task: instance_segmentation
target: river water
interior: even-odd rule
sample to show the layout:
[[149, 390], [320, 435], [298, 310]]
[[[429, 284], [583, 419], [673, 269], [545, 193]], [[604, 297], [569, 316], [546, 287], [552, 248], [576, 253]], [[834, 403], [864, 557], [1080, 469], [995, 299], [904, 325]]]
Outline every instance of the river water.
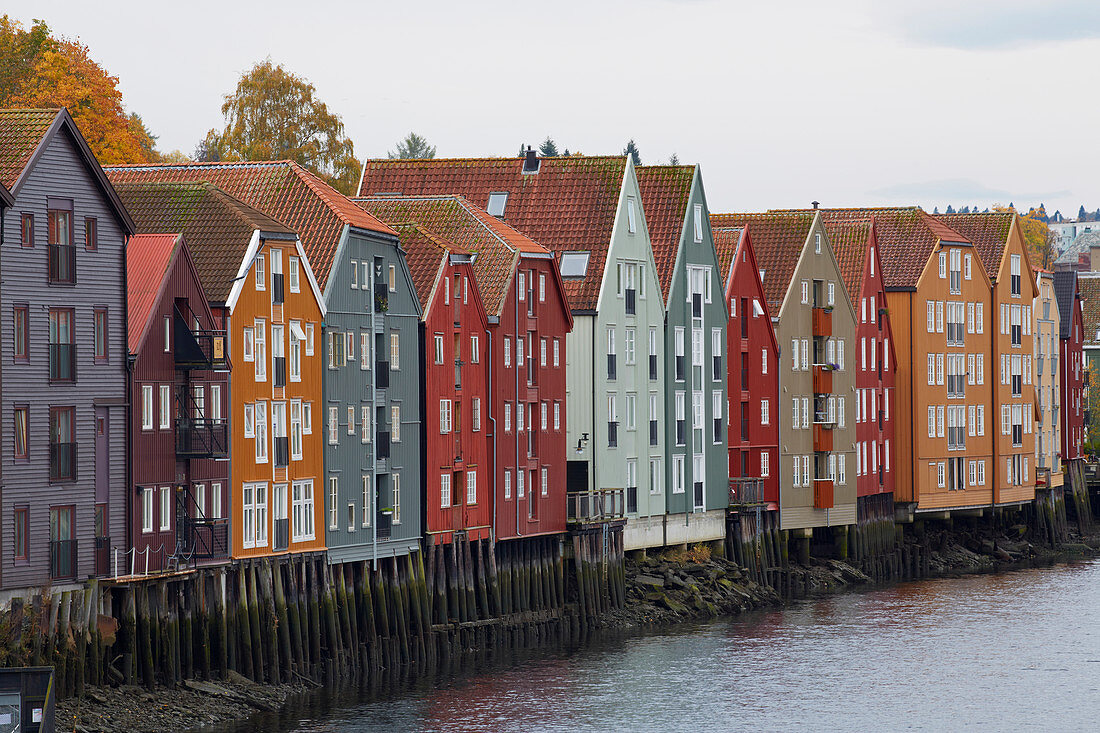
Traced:
[[519, 653], [480, 670], [402, 685], [374, 695], [355, 691], [316, 694], [278, 715], [258, 717], [239, 731], [441, 731], [575, 731], [884, 730], [1099, 730], [1100, 721], [1100, 565], [1099, 561], [1000, 574], [915, 582], [877, 590], [804, 601], [784, 609], [589, 642], [579, 648]]

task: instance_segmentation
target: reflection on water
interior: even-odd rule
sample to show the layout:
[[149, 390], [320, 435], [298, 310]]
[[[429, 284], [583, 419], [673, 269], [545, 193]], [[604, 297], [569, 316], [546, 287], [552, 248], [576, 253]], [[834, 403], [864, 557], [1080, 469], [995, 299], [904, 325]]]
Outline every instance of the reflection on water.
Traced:
[[578, 649], [522, 653], [445, 678], [407, 683], [381, 693], [328, 693], [314, 696], [287, 712], [255, 719], [240, 731], [534, 731], [675, 730], [696, 731], [816, 729], [879, 730], [1007, 729], [1088, 730], [1097, 728], [1093, 708], [1100, 697], [1100, 562], [1002, 574], [917, 582], [880, 590], [803, 602], [790, 608], [682, 627], [660, 633], [601, 639]]

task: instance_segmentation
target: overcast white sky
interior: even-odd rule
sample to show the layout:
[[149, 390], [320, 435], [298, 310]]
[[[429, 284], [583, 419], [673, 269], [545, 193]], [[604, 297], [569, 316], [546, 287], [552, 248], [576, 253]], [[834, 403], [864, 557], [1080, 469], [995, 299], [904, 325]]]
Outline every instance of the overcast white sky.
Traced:
[[36, 0], [6, 11], [26, 23], [42, 17], [56, 33], [82, 39], [98, 61], [119, 78], [127, 108], [141, 114], [164, 150], [191, 151], [209, 128], [221, 126], [220, 104], [242, 73], [266, 55], [314, 83], [322, 99], [342, 117], [360, 158], [381, 156], [411, 129], [429, 138], [441, 156], [514, 155], [522, 142], [536, 145], [549, 134], [561, 147], [590, 154], [619, 153], [629, 138], [635, 139], [645, 163], [665, 162], [674, 151], [682, 162], [700, 162], [713, 212], [806, 206], [814, 198], [829, 206], [915, 203], [938, 207], [1015, 202], [1019, 208], [1045, 201], [1049, 213], [1099, 207], [1097, 127], [1100, 97], [1093, 83], [1100, 54], [1100, 4], [1092, 0], [949, 0], [738, 2], [711, 0], [619, 0], [360, 2], [107, 2]]

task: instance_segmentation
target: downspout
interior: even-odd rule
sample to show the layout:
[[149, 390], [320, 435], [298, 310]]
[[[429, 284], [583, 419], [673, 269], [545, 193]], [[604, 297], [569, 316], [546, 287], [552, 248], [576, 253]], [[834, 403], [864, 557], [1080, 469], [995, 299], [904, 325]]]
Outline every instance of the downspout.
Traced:
[[[990, 502], [991, 514], [990, 519], [992, 523], [996, 504], [996, 484], [998, 473], [998, 457], [997, 444], [998, 438], [993, 436], [993, 448], [990, 467], [993, 479]], [[996, 283], [993, 283], [991, 289], [991, 322], [993, 314], [999, 314], [999, 309], [995, 308], [996, 302]], [[990, 345], [990, 357], [997, 353], [996, 344], [996, 335], [990, 327], [989, 333]], [[989, 406], [994, 407], [999, 403], [996, 397], [996, 390], [1000, 385], [998, 381], [992, 389], [994, 397]], [[995, 436], [1000, 433], [990, 430], [991, 434]], [[998, 317], [998, 327], [1003, 327]], [[996, 415], [991, 415], [991, 421], [996, 419]], [[1021, 332], [1023, 327], [1021, 317]], [[991, 363], [991, 367], [995, 366]]]
[[[493, 342], [493, 330], [487, 328], [488, 346], [488, 352], [490, 356], [488, 360], [488, 407], [487, 412], [492, 428], [492, 460], [493, 472], [492, 479], [495, 487], [496, 481], [496, 472], [498, 465], [498, 452], [497, 423], [495, 417], [495, 392], [492, 387], [493, 383], [493, 361], [494, 357]], [[495, 543], [498, 532], [497, 523], [497, 513], [494, 509], [492, 516], [492, 529], [491, 544]]]
[[[519, 373], [518, 364], [522, 350], [519, 345], [518, 315], [519, 307], [519, 284], [517, 277], [514, 298], [514, 324], [515, 328], [513, 340], [517, 350], [516, 357], [513, 361], [516, 403], [516, 409], [514, 437], [516, 476], [515, 527], [516, 535], [520, 537], [523, 533], [520, 528], [520, 504], [518, 492], [520, 464], [519, 456], [520, 450], [518, 429], [519, 415], [521, 403], [519, 399]], [[531, 487], [526, 485], [526, 476], [524, 476], [526, 492], [531, 492]], [[527, 431], [531, 426], [527, 425]]]
[[[373, 569], [377, 571], [379, 567], [377, 545], [378, 513], [377, 509], [378, 497], [377, 471], [378, 465], [378, 417], [377, 413], [378, 393], [377, 381], [378, 377], [378, 368], [375, 321], [377, 316], [374, 304], [374, 282], [377, 275], [374, 271], [374, 265], [372, 257], [368, 299], [371, 315], [370, 343], [375, 352], [370, 357], [374, 362], [370, 377], [371, 397], [371, 411], [375, 413], [372, 422], [371, 478], [372, 519], [372, 535], [371, 542]], [[422, 483], [425, 478], [421, 476]]]

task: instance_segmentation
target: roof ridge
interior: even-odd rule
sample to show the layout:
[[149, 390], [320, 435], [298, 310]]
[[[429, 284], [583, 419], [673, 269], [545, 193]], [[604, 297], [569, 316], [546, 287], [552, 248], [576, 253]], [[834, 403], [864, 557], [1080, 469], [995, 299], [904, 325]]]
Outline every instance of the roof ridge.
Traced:
[[[475, 156], [457, 157], [410, 158], [371, 158], [367, 160], [368, 165], [377, 162], [391, 165], [437, 163], [484, 161], [497, 161], [520, 162], [524, 160], [524, 156]], [[624, 159], [625, 155], [605, 154], [607, 155], [580, 155], [538, 156], [539, 161], [564, 160], [568, 161], [581, 160], [603, 160], [612, 159], [617, 160]]]

